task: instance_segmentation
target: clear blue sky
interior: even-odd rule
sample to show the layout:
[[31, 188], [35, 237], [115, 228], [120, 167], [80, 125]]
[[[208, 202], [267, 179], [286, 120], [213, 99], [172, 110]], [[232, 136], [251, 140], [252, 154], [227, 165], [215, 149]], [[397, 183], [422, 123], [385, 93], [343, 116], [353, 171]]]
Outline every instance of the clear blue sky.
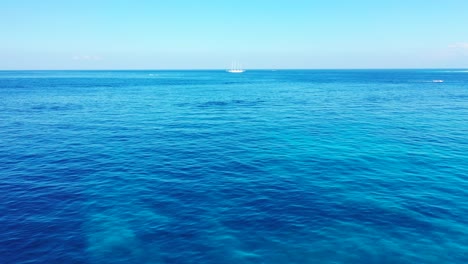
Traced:
[[85, 0], [75, 1], [53, 0], [0, 0], [0, 69], [220, 69], [229, 67], [233, 60], [241, 61], [245, 68], [456, 68], [468, 68], [468, 0], [329, 0], [325, 1], [303, 0], [238, 0], [234, 1], [216, 0], [173, 0], [161, 1], [153, 0], [127, 1]]

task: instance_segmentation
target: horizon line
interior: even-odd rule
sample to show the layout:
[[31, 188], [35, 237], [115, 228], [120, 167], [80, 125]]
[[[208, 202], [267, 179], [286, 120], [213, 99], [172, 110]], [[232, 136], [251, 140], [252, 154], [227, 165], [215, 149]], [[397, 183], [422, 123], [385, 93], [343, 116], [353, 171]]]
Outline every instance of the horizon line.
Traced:
[[[131, 69], [133, 68], [123, 69], [108, 69], [102, 68], [104, 69], [0, 69], [0, 71], [225, 71], [228, 69], [220, 68], [203, 68], [199, 69], [193, 68], [175, 68], [159, 69], [143, 68], [139, 68]], [[252, 69], [247, 68], [244, 70], [249, 71], [260, 71], [293, 70], [468, 70], [468, 68], [458, 67], [443, 67], [439, 68], [429, 67], [427, 68], [250, 68]]]

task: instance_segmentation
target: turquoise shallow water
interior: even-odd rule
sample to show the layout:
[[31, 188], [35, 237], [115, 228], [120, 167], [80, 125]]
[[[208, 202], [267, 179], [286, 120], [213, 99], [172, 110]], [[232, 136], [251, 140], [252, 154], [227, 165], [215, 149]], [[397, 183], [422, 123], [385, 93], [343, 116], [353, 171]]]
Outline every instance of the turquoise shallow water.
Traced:
[[468, 263], [468, 70], [376, 70], [318, 71], [248, 71], [242, 74], [231, 74], [220, 71], [0, 71], [0, 263], [365, 263]]

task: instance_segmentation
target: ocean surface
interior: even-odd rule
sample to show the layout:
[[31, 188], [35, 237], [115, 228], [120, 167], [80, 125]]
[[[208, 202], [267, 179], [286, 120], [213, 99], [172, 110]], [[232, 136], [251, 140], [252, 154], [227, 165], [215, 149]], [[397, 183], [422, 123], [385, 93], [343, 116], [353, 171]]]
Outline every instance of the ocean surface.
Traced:
[[205, 263], [302, 263], [468, 263], [468, 70], [301, 70], [251, 71], [234, 75], [223, 71], [0, 71], [0, 264], [61, 263], [108, 264]]

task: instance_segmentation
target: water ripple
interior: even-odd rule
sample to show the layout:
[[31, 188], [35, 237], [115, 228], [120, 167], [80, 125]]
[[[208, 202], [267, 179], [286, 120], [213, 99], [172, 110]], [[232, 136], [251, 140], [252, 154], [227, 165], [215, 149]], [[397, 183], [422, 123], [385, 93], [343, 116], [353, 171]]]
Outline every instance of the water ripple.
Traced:
[[[456, 72], [427, 70], [405, 71], [249, 71], [241, 75], [234, 75], [221, 71], [134, 71], [0, 72], [0, 205], [1, 263], [341, 263], [467, 263], [468, 222], [465, 216], [468, 209], [468, 166], [466, 162], [468, 150], [467, 76]], [[422, 81], [444, 79], [443, 85]]]

